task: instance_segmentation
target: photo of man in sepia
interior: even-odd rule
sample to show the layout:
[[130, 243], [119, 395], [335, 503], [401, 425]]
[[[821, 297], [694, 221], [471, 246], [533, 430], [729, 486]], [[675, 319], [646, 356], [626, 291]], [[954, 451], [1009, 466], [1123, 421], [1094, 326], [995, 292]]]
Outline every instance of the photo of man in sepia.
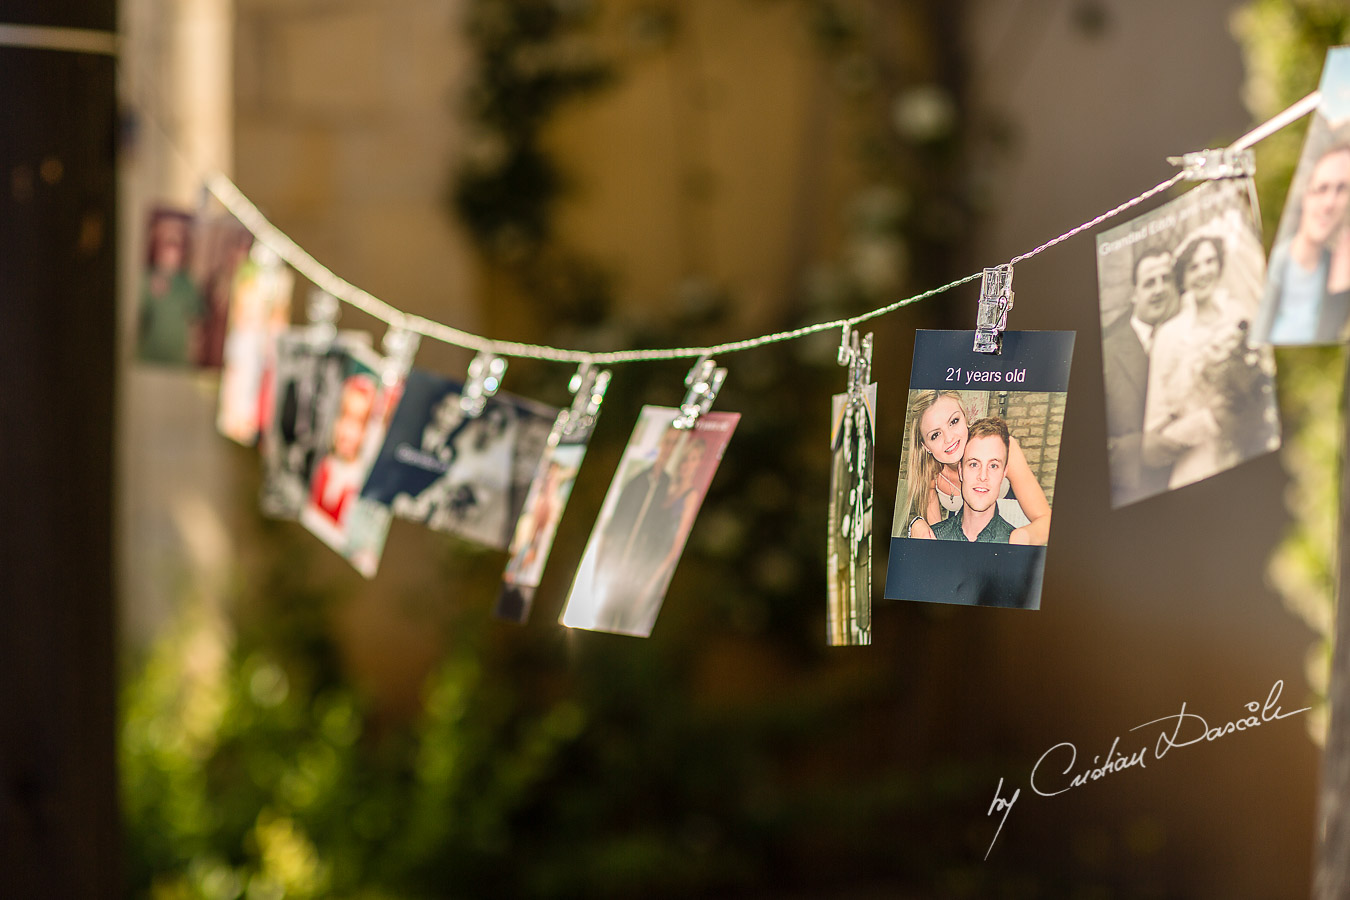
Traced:
[[1270, 350], [1251, 347], [1251, 333], [1264, 282], [1265, 267], [1250, 178], [1210, 181], [1157, 209], [1098, 237], [1099, 290], [1102, 314], [1103, 366], [1113, 507], [1118, 507], [1207, 478], [1279, 446], [1279, 424], [1273, 386], [1274, 364]]

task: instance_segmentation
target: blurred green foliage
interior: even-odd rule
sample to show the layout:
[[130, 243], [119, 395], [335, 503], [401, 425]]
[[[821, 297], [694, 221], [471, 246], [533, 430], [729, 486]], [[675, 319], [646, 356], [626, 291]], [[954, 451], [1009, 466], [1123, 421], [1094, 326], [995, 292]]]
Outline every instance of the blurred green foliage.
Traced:
[[[1334, 617], [1337, 526], [1342, 445], [1345, 353], [1342, 347], [1283, 348], [1277, 352], [1279, 401], [1284, 425], [1283, 459], [1291, 480], [1286, 503], [1295, 523], [1270, 562], [1269, 577], [1289, 608], [1319, 636], [1307, 657], [1306, 675], [1318, 698], [1308, 728], [1318, 743], [1324, 740], [1327, 721], [1326, 695], [1329, 679]], [[1243, 97], [1256, 119], [1268, 119], [1317, 88], [1327, 48], [1350, 42], [1350, 6], [1325, 0], [1254, 0], [1234, 17], [1234, 30], [1243, 49], [1248, 74]], [[1262, 142], [1258, 149], [1258, 189], [1263, 200], [1264, 232], [1272, 242], [1306, 132], [1306, 124], [1285, 129]]]
[[376, 737], [368, 711], [348, 686], [317, 684], [304, 659], [282, 657], [280, 648], [246, 647], [232, 642], [225, 624], [194, 615], [161, 641], [140, 676], [127, 688], [122, 745], [123, 773], [135, 885], [155, 898], [487, 896], [503, 892], [485, 889], [513, 870], [505, 856], [512, 818], [583, 725], [583, 716], [574, 704], [561, 701], [533, 711], [483, 682], [483, 662], [464, 645], [438, 669], [429, 687], [424, 715], [416, 726]]

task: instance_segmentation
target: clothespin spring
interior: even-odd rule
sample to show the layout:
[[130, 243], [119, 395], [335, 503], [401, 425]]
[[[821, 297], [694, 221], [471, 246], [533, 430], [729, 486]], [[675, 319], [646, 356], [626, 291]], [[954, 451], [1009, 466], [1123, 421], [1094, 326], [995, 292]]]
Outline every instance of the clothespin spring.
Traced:
[[675, 428], [685, 430], [693, 428], [699, 416], [710, 409], [725, 379], [727, 372], [727, 368], [718, 368], [713, 360], [705, 354], [696, 362], [685, 379], [686, 395], [680, 406], [680, 412], [672, 423]]

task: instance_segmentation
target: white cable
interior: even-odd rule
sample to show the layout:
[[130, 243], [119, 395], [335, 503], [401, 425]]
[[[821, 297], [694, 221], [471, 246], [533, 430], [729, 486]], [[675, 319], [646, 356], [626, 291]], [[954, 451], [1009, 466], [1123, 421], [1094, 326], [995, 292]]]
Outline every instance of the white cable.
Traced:
[[1246, 134], [1230, 145], [1230, 149], [1235, 150], [1247, 149], [1272, 134], [1315, 110], [1320, 103], [1321, 97], [1320, 91], [1314, 91], [1272, 118]]
[[1010, 266], [1030, 258], [1046, 250], [1127, 210], [1171, 187], [1183, 179], [1187, 175], [1183, 170], [1139, 195], [1096, 217], [1075, 227], [1027, 252], [1014, 257], [1009, 262]]
[[[395, 328], [406, 329], [449, 344], [503, 356], [560, 362], [604, 365], [630, 362], [668, 360], [722, 355], [852, 326], [937, 295], [980, 278], [982, 273], [974, 273], [932, 289], [854, 316], [713, 346], [603, 352], [591, 352], [493, 339], [467, 332], [423, 317], [407, 314], [337, 276], [272, 224], [229, 178], [217, 171], [205, 177], [206, 187], [254, 236], [321, 289]], [[1018, 264], [1116, 216], [1177, 184], [1187, 175], [1183, 170], [1131, 199], [1010, 260], [1008, 264]], [[1234, 142], [1229, 149], [1238, 150], [1247, 148], [1317, 108], [1321, 93], [1314, 92]]]

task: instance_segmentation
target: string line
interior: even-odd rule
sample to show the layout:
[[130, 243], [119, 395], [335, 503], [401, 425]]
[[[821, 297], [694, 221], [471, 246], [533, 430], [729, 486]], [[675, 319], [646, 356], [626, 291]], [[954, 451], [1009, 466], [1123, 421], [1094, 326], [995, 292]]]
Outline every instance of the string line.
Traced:
[[1168, 189], [1186, 177], [1186, 171], [1182, 170], [1160, 183], [1114, 208], [1091, 219], [1048, 241], [1025, 253], [1015, 256], [1009, 261], [1009, 265], [1015, 265], [1067, 240], [1086, 230], [1090, 229]]
[[1230, 149], [1237, 150], [1247, 149], [1316, 109], [1321, 101], [1320, 91], [1314, 91], [1280, 113], [1250, 131], [1231, 145]]
[[[695, 358], [727, 354], [801, 338], [824, 331], [847, 329], [982, 278], [981, 271], [860, 314], [750, 338], [707, 346], [594, 352], [488, 338], [419, 316], [406, 313], [336, 275], [270, 222], [230, 179], [218, 171], [205, 176], [205, 187], [263, 244], [321, 289], [394, 328], [407, 330], [462, 348], [504, 356], [567, 363], [602, 365]], [[1010, 266], [1023, 262], [1162, 193], [1187, 177], [1184, 169], [1134, 197], [1008, 261]], [[1236, 151], [1249, 147], [1317, 108], [1321, 94], [1314, 92], [1236, 140], [1228, 149]]]

